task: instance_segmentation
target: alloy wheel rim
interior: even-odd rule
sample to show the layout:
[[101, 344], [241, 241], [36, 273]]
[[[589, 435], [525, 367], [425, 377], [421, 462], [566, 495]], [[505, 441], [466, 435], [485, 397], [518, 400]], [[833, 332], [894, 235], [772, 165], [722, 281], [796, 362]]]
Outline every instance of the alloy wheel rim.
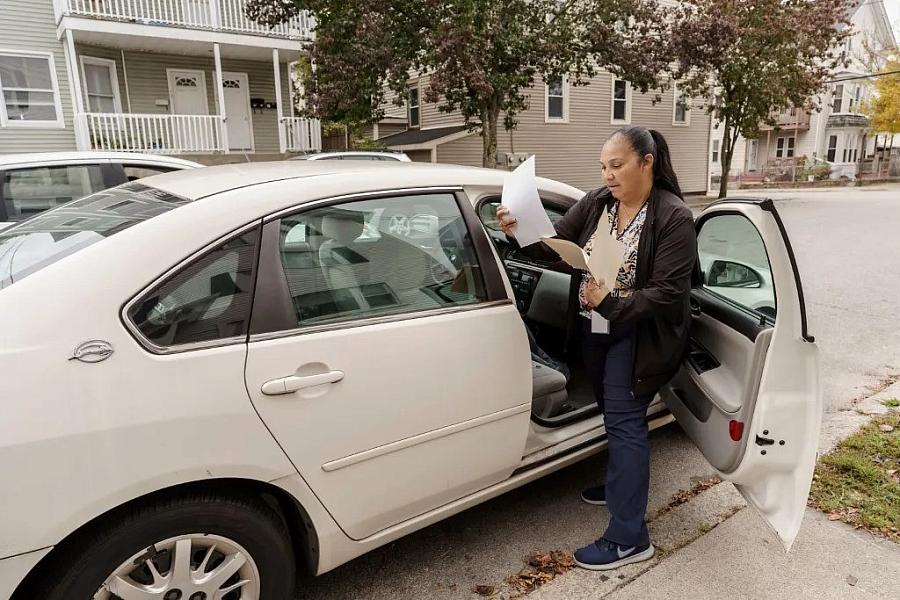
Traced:
[[106, 579], [94, 595], [92, 600], [259, 600], [260, 582], [258, 569], [252, 557], [242, 546], [225, 537], [199, 533], [193, 533], [168, 538], [141, 550], [120, 564]]

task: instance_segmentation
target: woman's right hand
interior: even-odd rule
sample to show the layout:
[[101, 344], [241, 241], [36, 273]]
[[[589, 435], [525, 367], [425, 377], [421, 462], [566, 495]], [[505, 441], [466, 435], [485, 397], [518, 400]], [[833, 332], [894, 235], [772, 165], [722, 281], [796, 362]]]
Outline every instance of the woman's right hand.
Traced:
[[517, 221], [509, 213], [509, 209], [500, 204], [497, 209], [496, 215], [500, 229], [506, 235], [514, 238], [513, 229]]

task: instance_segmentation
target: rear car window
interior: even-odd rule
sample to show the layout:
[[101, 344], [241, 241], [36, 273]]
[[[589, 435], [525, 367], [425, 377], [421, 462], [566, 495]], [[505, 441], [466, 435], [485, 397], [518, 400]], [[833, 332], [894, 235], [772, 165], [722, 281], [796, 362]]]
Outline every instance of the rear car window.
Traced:
[[0, 232], [0, 289], [5, 288], [71, 254], [133, 226], [185, 204], [188, 200], [158, 189], [134, 182], [93, 194], [52, 210], [44, 212]]
[[4, 170], [0, 190], [2, 196], [3, 220], [16, 222], [50, 209], [83, 197], [106, 188], [100, 164], [84, 164], [82, 165], [58, 165]]

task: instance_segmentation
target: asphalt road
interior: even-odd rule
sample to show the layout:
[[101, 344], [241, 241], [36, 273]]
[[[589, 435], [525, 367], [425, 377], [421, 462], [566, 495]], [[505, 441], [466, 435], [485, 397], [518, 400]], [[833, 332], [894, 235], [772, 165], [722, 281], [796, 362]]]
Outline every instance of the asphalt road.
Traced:
[[[892, 373], [900, 373], [900, 330], [897, 326], [897, 304], [900, 299], [900, 187], [767, 193], [776, 200], [794, 247], [807, 299], [810, 327], [821, 349], [824, 399], [828, 418], [839, 419], [857, 397]], [[606, 460], [602, 454], [378, 549], [319, 578], [304, 583], [299, 598], [380, 600], [477, 598], [472, 589], [477, 585], [497, 585], [523, 567], [523, 557], [534, 552], [576, 548], [600, 535], [608, 517], [604, 508], [585, 505], [578, 498], [578, 491], [602, 478]], [[677, 490], [691, 488], [692, 482], [712, 475], [712, 470], [675, 424], [652, 433], [651, 512], [666, 504]]]

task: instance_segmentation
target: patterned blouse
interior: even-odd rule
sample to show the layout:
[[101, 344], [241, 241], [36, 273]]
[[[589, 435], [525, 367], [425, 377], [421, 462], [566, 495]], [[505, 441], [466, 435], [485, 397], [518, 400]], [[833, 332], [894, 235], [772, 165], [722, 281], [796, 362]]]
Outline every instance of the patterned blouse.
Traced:
[[[614, 286], [607, 285], [610, 289], [611, 295], [615, 297], [628, 297], [634, 290], [639, 242], [647, 214], [648, 203], [644, 203], [641, 209], [624, 229], [621, 235], [617, 235], [617, 239], [623, 243], [625, 247], [623, 264], [619, 271]], [[579, 290], [579, 298], [581, 309], [581, 316], [591, 319], [590, 311], [587, 307], [585, 292], [588, 284], [594, 279], [590, 274], [584, 273]], [[608, 214], [610, 233], [618, 231], [619, 202], [615, 202]], [[594, 239], [593, 234], [584, 247], [585, 253], [590, 257]]]

